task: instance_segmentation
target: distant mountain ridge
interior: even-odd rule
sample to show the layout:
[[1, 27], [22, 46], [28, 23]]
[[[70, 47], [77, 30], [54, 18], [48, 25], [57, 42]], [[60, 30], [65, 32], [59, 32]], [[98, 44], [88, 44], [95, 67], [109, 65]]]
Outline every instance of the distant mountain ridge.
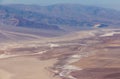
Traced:
[[0, 22], [11, 25], [22, 27], [37, 28], [43, 29], [60, 30], [62, 26], [67, 26], [75, 28], [78, 27], [92, 27], [96, 25], [97, 24], [99, 24], [107, 26], [115, 26], [119, 27], [120, 23], [120, 12], [115, 10], [102, 8], [98, 7], [91, 6], [87, 6], [75, 4], [59, 4], [47, 6], [43, 6], [31, 5], [15, 4], [17, 5], [0, 5]]

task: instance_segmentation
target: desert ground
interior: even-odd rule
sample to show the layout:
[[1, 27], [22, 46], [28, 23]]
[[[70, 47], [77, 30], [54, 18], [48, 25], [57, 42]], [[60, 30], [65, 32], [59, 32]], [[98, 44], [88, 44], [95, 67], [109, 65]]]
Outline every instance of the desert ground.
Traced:
[[25, 57], [27, 56], [23, 57], [25, 56], [21, 57], [9, 58], [0, 60], [1, 64], [0, 65], [0, 79], [39, 79], [37, 78], [42, 79], [40, 78], [45, 79], [59, 79], [61, 78], [53, 77], [53, 75], [52, 73], [50, 73], [49, 67], [53, 65], [56, 61], [55, 59], [48, 60], [44, 61], [40, 61], [40, 60], [34, 57]]
[[[3, 39], [0, 45], [0, 79], [51, 79], [100, 79], [119, 79], [120, 77], [120, 63], [119, 59], [120, 55], [119, 53], [120, 49], [120, 30], [116, 29], [101, 29], [99, 30], [79, 31], [74, 33], [56, 37], [47, 38], [31, 35], [28, 36], [34, 39], [30, 40], [23, 40], [16, 42], [18, 40], [17, 35], [14, 35], [10, 34], [9, 37], [16, 37], [15, 41], [11, 41], [3, 42]], [[24, 34], [19, 33], [15, 33], [15, 34], [19, 34], [24, 37]], [[36, 41], [33, 37], [37, 37]], [[27, 38], [27, 34], [26, 33], [25, 38]], [[5, 35], [7, 35], [6, 33], [5, 31]]]

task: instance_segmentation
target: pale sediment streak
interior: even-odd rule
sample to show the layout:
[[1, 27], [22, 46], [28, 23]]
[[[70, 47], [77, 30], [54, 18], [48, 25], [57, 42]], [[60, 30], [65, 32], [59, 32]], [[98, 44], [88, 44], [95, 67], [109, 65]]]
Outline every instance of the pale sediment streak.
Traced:
[[1, 54], [0, 57], [0, 59], [10, 58], [14, 57], [25, 56], [30, 55], [28, 56], [33, 55], [42, 54], [48, 51], [43, 51], [36, 53], [28, 54], [16, 55], [5, 54]]
[[85, 54], [75, 54], [71, 56], [67, 59], [66, 60], [65, 62], [67, 63], [65, 64], [60, 67], [58, 67], [62, 70], [59, 72], [59, 76], [62, 77], [70, 79], [78, 79], [74, 77], [71, 75], [71, 72], [78, 70], [82, 70], [82, 68], [74, 66], [75, 65], [70, 65], [73, 63], [78, 61], [82, 58], [84, 57], [88, 57], [89, 53], [88, 55], [88, 52], [85, 52]]
[[76, 62], [80, 60], [82, 56], [80, 55], [74, 55], [70, 56], [66, 61], [66, 65], [65, 63], [61, 68], [62, 71], [60, 71], [59, 76], [62, 77], [68, 78], [71, 79], [77, 79], [69, 74], [72, 72], [77, 70], [81, 70], [83, 69], [69, 64]]
[[110, 33], [106, 33], [100, 36], [101, 37], [112, 36], [116, 34], [120, 34], [120, 32], [108, 32]]

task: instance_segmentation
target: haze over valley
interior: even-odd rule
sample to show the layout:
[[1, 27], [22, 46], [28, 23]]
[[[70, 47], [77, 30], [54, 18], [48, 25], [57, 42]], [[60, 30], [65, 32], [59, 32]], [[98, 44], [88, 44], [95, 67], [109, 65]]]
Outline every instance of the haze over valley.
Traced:
[[0, 79], [56, 79], [120, 79], [120, 22], [120, 11], [114, 10], [115, 9], [104, 8], [92, 6], [77, 4], [63, 3], [65, 4], [58, 4], [43, 6], [38, 5], [18, 4], [1, 4], [0, 7]]

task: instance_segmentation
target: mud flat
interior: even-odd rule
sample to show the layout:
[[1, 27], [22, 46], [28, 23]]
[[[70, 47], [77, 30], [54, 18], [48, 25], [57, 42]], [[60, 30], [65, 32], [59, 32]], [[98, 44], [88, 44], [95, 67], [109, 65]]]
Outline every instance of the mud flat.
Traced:
[[56, 61], [56, 59], [53, 59], [42, 61], [34, 57], [23, 56], [21, 57], [17, 57], [4, 59], [0, 59], [0, 79], [61, 79], [57, 77], [53, 77], [53, 73], [49, 71], [49, 67], [51, 67]]

